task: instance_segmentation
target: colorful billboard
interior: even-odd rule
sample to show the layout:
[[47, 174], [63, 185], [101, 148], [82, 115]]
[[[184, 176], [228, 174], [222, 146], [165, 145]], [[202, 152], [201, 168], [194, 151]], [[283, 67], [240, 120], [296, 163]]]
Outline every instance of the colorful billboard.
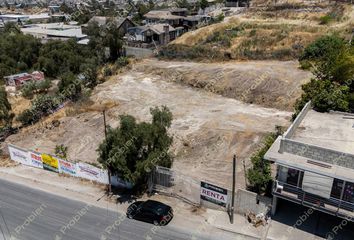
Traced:
[[42, 154], [41, 157], [42, 157], [43, 165], [43, 169], [59, 173], [59, 170], [58, 165], [59, 167], [58, 159], [57, 159], [54, 157], [46, 154]]
[[34, 151], [29, 151], [29, 154], [31, 166], [38, 168], [44, 169], [43, 168], [43, 164], [42, 157], [40, 153], [32, 152]]
[[59, 160], [59, 172], [61, 173], [68, 174], [74, 176], [76, 176], [76, 164], [74, 164], [70, 162], [60, 159]]
[[25, 165], [31, 165], [30, 163], [29, 154], [28, 156], [28, 151], [14, 146], [12, 145], [8, 145], [8, 149], [10, 154], [10, 157], [12, 160]]

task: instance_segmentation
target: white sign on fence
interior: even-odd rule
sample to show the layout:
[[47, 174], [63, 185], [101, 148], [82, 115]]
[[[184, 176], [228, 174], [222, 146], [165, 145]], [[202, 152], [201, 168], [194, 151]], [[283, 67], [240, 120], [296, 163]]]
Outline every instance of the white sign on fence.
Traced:
[[205, 182], [201, 182], [201, 199], [208, 201], [221, 206], [226, 207], [227, 201], [227, 189], [222, 188]]
[[[28, 151], [10, 144], [8, 144], [8, 149], [12, 160], [25, 165], [52, 171], [68, 174], [72, 176], [79, 177], [90, 180], [105, 184], [109, 183], [107, 171], [93, 166], [85, 163], [79, 163], [75, 164], [65, 160], [60, 159], [50, 155], [36, 152], [32, 150]], [[119, 181], [116, 178], [116, 185], [123, 184], [123, 181]], [[125, 185], [126, 183], [129, 188], [129, 183], [124, 182]]]
[[100, 169], [88, 164], [79, 162], [76, 166], [77, 166], [77, 176], [83, 178], [95, 181], [102, 183], [107, 184], [109, 183], [108, 178], [108, 172], [104, 170]]
[[27, 165], [31, 165], [28, 152], [29, 151], [21, 149], [12, 145], [8, 145], [8, 149], [10, 154], [10, 158], [15, 161], [22, 164]]
[[43, 163], [42, 158], [40, 153], [32, 152], [34, 151], [29, 151], [28, 153], [29, 155], [31, 166], [38, 168], [44, 169], [43, 168]]
[[72, 176], [77, 176], [76, 168], [76, 164], [60, 159], [59, 160], [59, 172], [61, 173], [68, 174]]

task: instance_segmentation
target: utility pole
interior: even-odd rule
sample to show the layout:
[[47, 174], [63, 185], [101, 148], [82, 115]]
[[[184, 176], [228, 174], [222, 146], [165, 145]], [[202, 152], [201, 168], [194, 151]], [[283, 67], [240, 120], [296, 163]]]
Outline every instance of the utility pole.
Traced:
[[[106, 151], [108, 154], [107, 143], [107, 134], [106, 119], [105, 110], [103, 110], [103, 114], [104, 126], [104, 131], [106, 143]], [[109, 184], [108, 186], [109, 194], [113, 193], [112, 192], [111, 181], [111, 174], [109, 166], [107, 167], [108, 177]]]
[[233, 174], [232, 189], [232, 193], [231, 210], [231, 224], [235, 223], [234, 222], [234, 207], [235, 189], [236, 173], [236, 155], [234, 155], [233, 158]]

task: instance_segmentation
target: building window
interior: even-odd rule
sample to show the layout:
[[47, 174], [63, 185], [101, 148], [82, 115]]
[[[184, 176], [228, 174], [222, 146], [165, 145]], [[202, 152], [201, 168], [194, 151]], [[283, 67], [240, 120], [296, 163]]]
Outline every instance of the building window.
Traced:
[[354, 183], [349, 182], [348, 181], [345, 185], [343, 196], [343, 200], [351, 203], [354, 203]]
[[293, 169], [288, 169], [287, 182], [287, 184], [295, 186], [299, 185], [298, 184], [298, 180], [300, 171]]
[[329, 195], [333, 198], [340, 199], [341, 197], [342, 190], [344, 182], [343, 180], [338, 179], [334, 179], [332, 188], [331, 193], [331, 195]]

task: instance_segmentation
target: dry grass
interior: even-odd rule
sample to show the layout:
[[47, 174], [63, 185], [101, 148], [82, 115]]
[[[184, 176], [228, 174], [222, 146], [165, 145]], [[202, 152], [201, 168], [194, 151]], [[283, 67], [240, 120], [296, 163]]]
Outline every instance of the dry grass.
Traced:
[[[189, 59], [193, 59], [201, 61], [215, 61], [235, 59], [238, 60], [264, 60], [269, 59], [286, 60], [297, 59], [304, 48], [318, 37], [335, 32], [347, 37], [351, 34], [351, 30], [354, 26], [354, 7], [347, 4], [335, 3], [324, 3], [313, 5], [309, 2], [297, 1], [288, 1], [284, 2], [278, 1], [278, 5], [274, 6], [264, 1], [257, 1], [258, 6], [264, 4], [269, 4], [261, 8], [252, 8], [244, 15], [234, 17], [226, 18], [224, 22], [205, 27], [192, 32], [187, 33], [173, 42], [163, 50], [161, 56], [166, 58]], [[331, 16], [331, 21], [324, 25], [319, 24], [322, 16]], [[242, 29], [237, 34], [233, 34], [234, 29]]]

